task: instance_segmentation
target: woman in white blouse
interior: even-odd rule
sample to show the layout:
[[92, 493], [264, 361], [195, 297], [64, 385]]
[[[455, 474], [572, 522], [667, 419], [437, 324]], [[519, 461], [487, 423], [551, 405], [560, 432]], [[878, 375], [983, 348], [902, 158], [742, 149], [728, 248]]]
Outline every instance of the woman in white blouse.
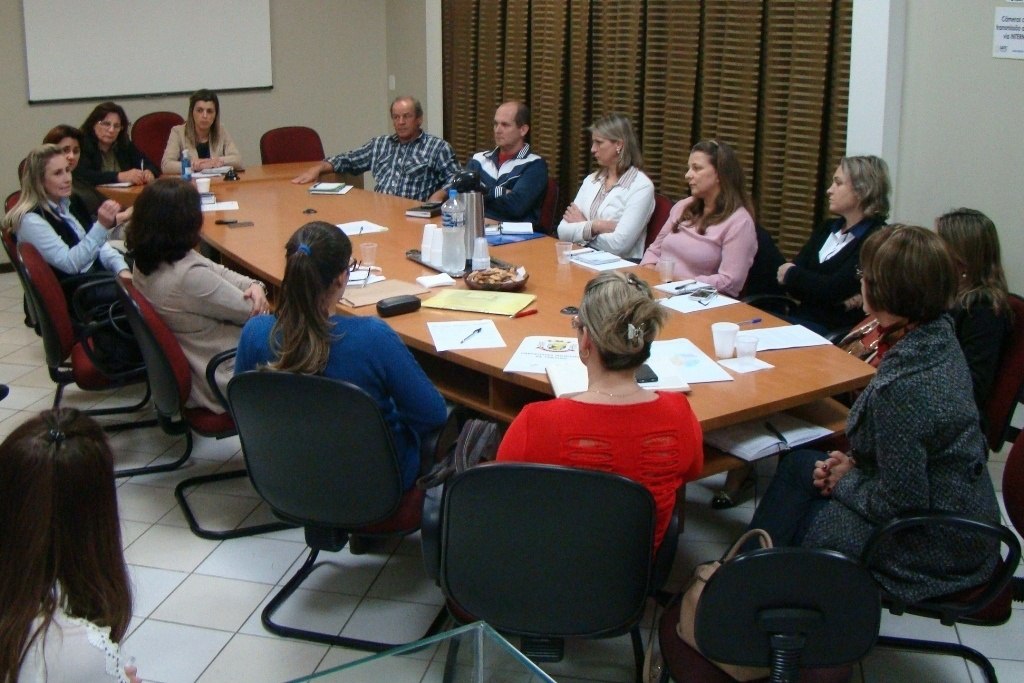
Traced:
[[586, 244], [596, 249], [616, 254], [624, 258], [639, 259], [643, 253], [646, 228], [654, 209], [654, 187], [652, 181], [640, 170], [642, 155], [630, 121], [622, 115], [613, 113], [600, 118], [590, 129], [592, 137], [591, 151], [599, 167], [597, 171], [585, 178], [573, 203], [569, 205], [556, 231], [560, 239]]

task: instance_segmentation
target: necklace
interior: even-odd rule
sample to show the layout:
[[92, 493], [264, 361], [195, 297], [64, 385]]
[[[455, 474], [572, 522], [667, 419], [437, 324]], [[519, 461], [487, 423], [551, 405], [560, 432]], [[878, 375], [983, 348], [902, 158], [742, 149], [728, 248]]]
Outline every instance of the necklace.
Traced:
[[634, 386], [629, 392], [617, 393], [603, 391], [593, 388], [588, 389], [590, 392], [615, 398], [616, 397], [623, 397], [632, 395], [644, 389], [638, 386]]

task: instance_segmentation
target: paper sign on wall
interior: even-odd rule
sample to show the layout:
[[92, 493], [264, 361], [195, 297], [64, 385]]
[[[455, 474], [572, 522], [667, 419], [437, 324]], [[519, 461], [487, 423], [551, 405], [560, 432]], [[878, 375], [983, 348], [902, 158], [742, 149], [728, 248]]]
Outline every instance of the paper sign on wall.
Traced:
[[993, 51], [993, 58], [1024, 59], [1024, 8], [1016, 8], [996, 7], [995, 12]]

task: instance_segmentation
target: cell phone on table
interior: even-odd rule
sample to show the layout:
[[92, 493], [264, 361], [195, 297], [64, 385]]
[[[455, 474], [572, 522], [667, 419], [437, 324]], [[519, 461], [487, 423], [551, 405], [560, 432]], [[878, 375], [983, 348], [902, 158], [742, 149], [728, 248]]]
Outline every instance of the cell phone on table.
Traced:
[[646, 362], [638, 368], [635, 373], [635, 379], [639, 384], [658, 382], [658, 376]]

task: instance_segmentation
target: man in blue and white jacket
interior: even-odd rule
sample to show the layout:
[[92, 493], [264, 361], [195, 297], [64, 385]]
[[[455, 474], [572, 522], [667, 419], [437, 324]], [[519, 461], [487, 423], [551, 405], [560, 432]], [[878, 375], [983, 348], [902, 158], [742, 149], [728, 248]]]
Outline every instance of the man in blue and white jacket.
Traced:
[[499, 106], [495, 113], [493, 126], [496, 149], [475, 154], [466, 166], [466, 170], [478, 172], [484, 191], [485, 218], [499, 221], [538, 223], [542, 204], [547, 190], [548, 172], [545, 160], [532, 152], [527, 141], [530, 128], [530, 108], [521, 102], [511, 101]]

